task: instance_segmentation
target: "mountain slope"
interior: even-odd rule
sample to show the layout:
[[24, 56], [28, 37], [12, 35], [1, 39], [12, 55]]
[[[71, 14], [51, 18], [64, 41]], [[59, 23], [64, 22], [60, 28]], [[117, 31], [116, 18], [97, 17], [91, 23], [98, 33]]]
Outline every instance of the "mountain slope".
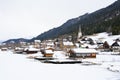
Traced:
[[36, 39], [40, 39], [42, 40], [54, 38], [59, 37], [66, 34], [72, 34], [70, 35], [77, 34], [79, 26], [80, 25], [81, 25], [83, 34], [86, 35], [96, 33], [107, 31], [111, 31], [114, 34], [120, 34], [120, 22], [119, 24], [120, 20], [120, 0], [119, 0], [115, 2], [114, 3], [107, 7], [94, 12], [89, 14], [88, 13], [79, 17], [72, 19], [69, 20], [65, 23], [59, 27], [57, 28], [52, 29], [39, 35], [31, 40], [31, 41]]

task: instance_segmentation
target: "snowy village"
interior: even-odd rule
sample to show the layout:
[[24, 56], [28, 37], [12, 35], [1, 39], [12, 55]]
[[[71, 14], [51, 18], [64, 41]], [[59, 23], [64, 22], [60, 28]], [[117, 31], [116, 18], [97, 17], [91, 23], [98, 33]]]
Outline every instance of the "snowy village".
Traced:
[[[26, 59], [31, 59], [40, 61], [41, 63], [48, 64], [48, 63], [55, 64], [74, 64], [91, 65], [101, 65], [105, 63], [103, 62], [111, 62], [106, 69], [107, 69], [114, 72], [120, 72], [120, 39], [120, 35], [112, 35], [112, 33], [108, 33], [106, 32], [90, 35], [86, 36], [82, 36], [82, 31], [80, 26], [79, 29], [79, 33], [78, 31], [77, 41], [73, 42], [72, 41], [72, 36], [67, 36], [67, 38], [63, 38], [63, 39], [58, 38], [53, 40], [43, 40], [45, 41], [36, 40], [32, 43], [30, 43], [22, 42], [22, 41], [17, 44], [16, 44], [13, 42], [12, 42], [9, 44], [5, 44], [1, 45], [1, 54], [4, 54], [4, 52], [9, 51], [10, 51], [14, 54], [17, 54], [26, 55]], [[117, 65], [115, 64], [114, 63], [118, 62]]]
[[[120, 35], [111, 35], [111, 33], [104, 32], [88, 36], [82, 36], [82, 32], [80, 27], [78, 34], [78, 37], [76, 43], [73, 43], [71, 40], [72, 36], [68, 36], [68, 39], [64, 39], [60, 40], [61, 39], [55, 40], [46, 40], [41, 42], [40, 40], [35, 40], [34, 43], [29, 43], [21, 42], [18, 44], [14, 44], [13, 42], [10, 44], [5, 44], [1, 45], [0, 56], [0, 64], [4, 64], [5, 65], [0, 65], [0, 71], [2, 71], [4, 75], [2, 78], [7, 79], [14, 80], [16, 79], [18, 80], [18, 77], [20, 77], [19, 80], [23, 79], [23, 78], [31, 80], [33, 80], [33, 78], [37, 80], [39, 79], [39, 74], [45, 74], [41, 76], [40, 75], [40, 79], [46, 79], [44, 80], [52, 79], [57, 80], [55, 79], [59, 77], [60, 74], [62, 76], [60, 79], [66, 78], [70, 80], [72, 80], [71, 77], [68, 77], [64, 75], [68, 74], [71, 76], [75, 74], [70, 72], [72, 71], [75, 72], [77, 76], [75, 79], [78, 79], [80, 75], [83, 80], [102, 80], [112, 78], [110, 79], [115, 80], [119, 79], [118, 75], [120, 74]], [[8, 77], [4, 77], [7, 72]], [[85, 74], [89, 76], [90, 77], [85, 77]], [[3, 70], [5, 66], [7, 70]], [[11, 75], [12, 72], [16, 76]], [[31, 75], [29, 76], [25, 76], [26, 74]], [[50, 76], [48, 77], [44, 76], [46, 75]], [[8, 61], [11, 63], [6, 63]], [[58, 75], [54, 75], [57, 73]]]
[[120, 80], [120, 0], [95, 0], [91, 1], [89, 0], [0, 0], [0, 58], [0, 80]]

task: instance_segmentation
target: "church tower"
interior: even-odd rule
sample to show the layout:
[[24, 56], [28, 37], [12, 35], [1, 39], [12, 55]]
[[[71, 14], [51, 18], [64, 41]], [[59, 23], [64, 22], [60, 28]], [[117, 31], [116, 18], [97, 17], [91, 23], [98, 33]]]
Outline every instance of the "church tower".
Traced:
[[81, 36], [82, 38], [81, 26], [80, 24], [78, 34], [77, 41], [80, 41]]

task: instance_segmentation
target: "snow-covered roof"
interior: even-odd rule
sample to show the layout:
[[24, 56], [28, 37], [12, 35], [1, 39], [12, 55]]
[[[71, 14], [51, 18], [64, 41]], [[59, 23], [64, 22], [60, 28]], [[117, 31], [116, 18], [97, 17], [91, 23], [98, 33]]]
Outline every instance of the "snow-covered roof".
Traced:
[[120, 45], [120, 42], [117, 43]]
[[41, 51], [39, 49], [33, 48], [28, 48], [29, 51]]
[[114, 41], [109, 38], [105, 39], [104, 38], [103, 42], [107, 41], [107, 42], [110, 46], [116, 41]]
[[54, 43], [53, 42], [49, 42], [48, 44], [47, 42], [47, 46], [54, 46]]
[[24, 50], [24, 48], [16, 47], [15, 50]]
[[8, 49], [6, 48], [0, 48], [3, 49]]
[[63, 42], [63, 45], [68, 45], [72, 46], [75, 45], [71, 42], [67, 41], [68, 42]]
[[75, 48], [71, 50], [76, 53], [97, 53], [99, 52], [94, 49], [81, 48]]
[[53, 54], [55, 53], [51, 50], [45, 50], [45, 53], [52, 54]]
[[81, 47], [85, 47], [92, 48], [97, 48], [97, 45], [92, 45], [88, 44], [84, 44], [82, 45], [81, 46]]
[[79, 47], [79, 43], [75, 43], [75, 46], [78, 47]]
[[30, 57], [29, 56], [35, 57], [39, 56], [39, 57], [44, 55], [40, 52], [38, 52], [34, 54], [29, 54], [26, 56]]
[[80, 41], [81, 44], [82, 42], [82, 44], [86, 42], [87, 41]]
[[103, 42], [103, 44], [106, 40], [110, 46], [113, 44], [116, 39], [120, 38], [120, 35], [115, 35], [109, 36], [109, 33], [105, 32], [101, 33], [99, 33], [94, 35], [88, 36], [85, 37], [91, 38], [94, 42], [94, 43], [97, 42]]
[[114, 42], [111, 46], [118, 46], [116, 47], [120, 46], [118, 42]]
[[54, 47], [53, 47], [48, 46], [44, 48], [47, 50], [48, 49], [54, 49]]

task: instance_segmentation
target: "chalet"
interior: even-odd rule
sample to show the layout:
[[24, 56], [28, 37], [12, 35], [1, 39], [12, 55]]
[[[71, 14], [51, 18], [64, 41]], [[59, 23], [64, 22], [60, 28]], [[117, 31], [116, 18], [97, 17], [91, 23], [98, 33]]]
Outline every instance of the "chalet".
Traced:
[[44, 52], [42, 52], [45, 58], [46, 57], [53, 57], [54, 52], [51, 50], [44, 50]]
[[9, 49], [5, 48], [1, 48], [1, 51], [7, 51]]
[[98, 53], [95, 49], [91, 49], [81, 48], [76, 48], [72, 49], [69, 51], [70, 55], [69, 53], [70, 58], [96, 58], [96, 54]]
[[106, 52], [111, 51], [110, 47], [111, 49], [111, 43], [106, 41], [104, 43], [98, 46], [98, 50], [103, 51], [101, 52], [105, 52], [108, 51]]
[[120, 46], [118, 42], [117, 41], [115, 42], [111, 45], [111, 47], [114, 53], [115, 52], [120, 52]]
[[103, 44], [103, 48], [105, 49], [109, 49], [110, 47], [110, 46], [106, 40]]

